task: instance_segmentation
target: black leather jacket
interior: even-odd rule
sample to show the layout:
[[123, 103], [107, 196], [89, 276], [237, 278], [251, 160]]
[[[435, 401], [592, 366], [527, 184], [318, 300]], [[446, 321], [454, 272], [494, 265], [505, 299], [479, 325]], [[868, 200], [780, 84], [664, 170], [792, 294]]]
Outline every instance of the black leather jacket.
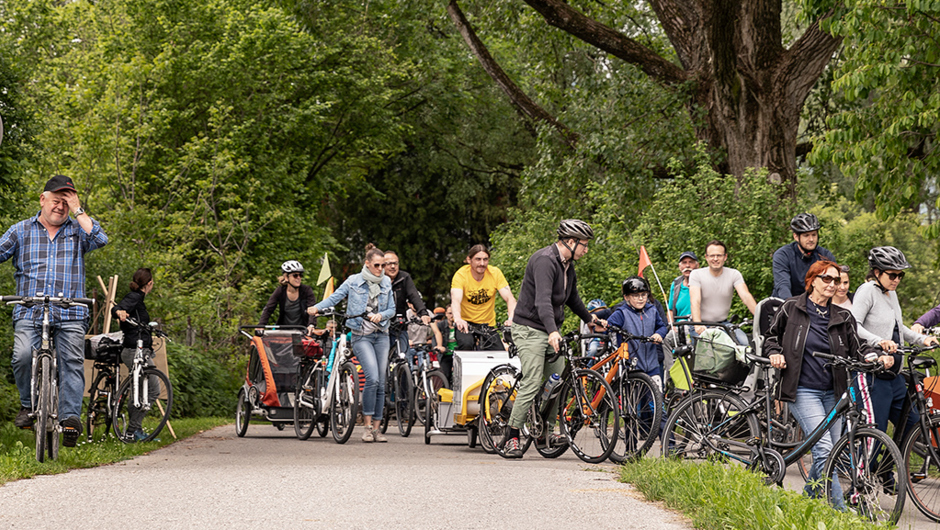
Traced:
[[[808, 293], [788, 299], [780, 308], [769, 331], [763, 347], [763, 355], [782, 354], [786, 362], [786, 368], [781, 371], [781, 383], [780, 400], [794, 402], [801, 371], [806, 337], [810, 324], [810, 319], [807, 309]], [[830, 315], [828, 329], [830, 353], [837, 356], [845, 357], [854, 356], [862, 360], [867, 353], [875, 351], [872, 347], [860, 339], [857, 333], [857, 324], [850, 310], [829, 303]], [[848, 384], [846, 373], [841, 368], [832, 371], [836, 399], [847, 390]]]

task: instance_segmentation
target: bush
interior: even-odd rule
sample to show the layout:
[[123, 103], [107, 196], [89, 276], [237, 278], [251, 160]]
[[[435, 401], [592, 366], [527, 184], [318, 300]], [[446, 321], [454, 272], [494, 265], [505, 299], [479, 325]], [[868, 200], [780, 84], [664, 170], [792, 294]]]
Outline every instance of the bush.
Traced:
[[212, 352], [198, 350], [174, 344], [168, 344], [168, 358], [174, 394], [172, 417], [186, 417], [233, 416], [235, 408], [237, 395], [241, 379], [234, 362], [226, 360], [220, 360], [218, 356]]

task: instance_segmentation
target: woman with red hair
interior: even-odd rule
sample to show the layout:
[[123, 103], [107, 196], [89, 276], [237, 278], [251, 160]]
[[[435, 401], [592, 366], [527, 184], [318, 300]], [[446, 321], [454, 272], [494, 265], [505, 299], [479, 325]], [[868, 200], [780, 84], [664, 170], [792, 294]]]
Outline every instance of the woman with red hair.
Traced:
[[[810, 433], [822, 422], [835, 406], [837, 399], [848, 388], [848, 378], [843, 370], [832, 370], [823, 359], [812, 356], [815, 351], [838, 356], [862, 358], [874, 349], [859, 338], [855, 319], [851, 311], [831, 302], [841, 278], [839, 266], [834, 262], [822, 260], [811, 265], [805, 277], [805, 292], [786, 301], [777, 313], [764, 346], [774, 368], [781, 369], [780, 400], [791, 402], [790, 409], [804, 433]], [[829, 431], [829, 436], [823, 436], [812, 449], [813, 463], [804, 493], [813, 498], [822, 495], [821, 476], [826, 460], [834, 444], [841, 437], [842, 421], [838, 418]], [[834, 491], [833, 499], [841, 499], [841, 492]], [[839, 481], [833, 480], [833, 489], [839, 488]]]

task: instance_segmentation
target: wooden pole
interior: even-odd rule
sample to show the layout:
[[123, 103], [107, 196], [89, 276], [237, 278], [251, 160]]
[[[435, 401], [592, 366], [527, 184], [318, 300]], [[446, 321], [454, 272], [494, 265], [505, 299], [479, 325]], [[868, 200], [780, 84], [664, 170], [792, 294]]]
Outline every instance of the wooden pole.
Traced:
[[[171, 423], [169, 419], [167, 419], [167, 421], [166, 425], [174, 439], [178, 439], [172, 427]], [[161, 414], [161, 415], [165, 415], [165, 412], [162, 403], [158, 398], [156, 401]]]

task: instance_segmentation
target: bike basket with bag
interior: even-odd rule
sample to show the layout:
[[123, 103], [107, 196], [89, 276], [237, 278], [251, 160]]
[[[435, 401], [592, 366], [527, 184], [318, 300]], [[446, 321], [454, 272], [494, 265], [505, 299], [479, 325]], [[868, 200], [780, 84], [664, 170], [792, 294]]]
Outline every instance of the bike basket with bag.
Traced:
[[693, 372], [699, 375], [719, 380], [726, 383], [737, 385], [744, 381], [749, 372], [749, 367], [744, 361], [747, 347], [736, 344], [728, 333], [719, 328], [707, 328], [696, 341], [693, 364]]
[[123, 349], [122, 342], [122, 333], [116, 332], [117, 333], [96, 335], [86, 339], [85, 344], [84, 353], [85, 359], [91, 360], [99, 363], [114, 364], [118, 363]]

